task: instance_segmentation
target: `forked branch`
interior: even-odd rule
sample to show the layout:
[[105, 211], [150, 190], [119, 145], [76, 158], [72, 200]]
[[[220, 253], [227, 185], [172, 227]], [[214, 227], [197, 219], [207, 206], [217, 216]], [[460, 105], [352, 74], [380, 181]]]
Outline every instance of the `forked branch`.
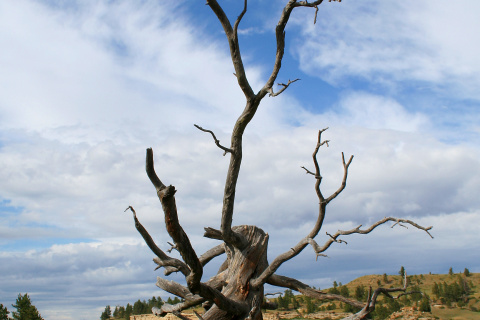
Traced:
[[[153, 151], [147, 148], [147, 158], [146, 165], [147, 171], [152, 183], [157, 183], [159, 187], [154, 184], [157, 190], [157, 194], [162, 206], [165, 216], [165, 222], [167, 231], [173, 240], [177, 249], [190, 270], [186, 278], [188, 289], [191, 293], [199, 295], [207, 300], [214, 301], [222, 310], [228, 310], [234, 314], [244, 314], [247, 307], [242, 303], [237, 302], [224, 296], [221, 292], [205, 283], [200, 283], [203, 272], [203, 267], [194, 250], [188, 237], [179, 223], [174, 194], [176, 192], [175, 188], [171, 185], [167, 187], [161, 183], [154, 170], [153, 157]], [[217, 249], [213, 254], [219, 253]]]
[[274, 93], [273, 88], [270, 88], [269, 91], [269, 95], [270, 97], [274, 97], [279, 95], [287, 89], [291, 83], [293, 83], [301, 79], [296, 78], [298, 79], [292, 80], [294, 81], [289, 80], [287, 84], [281, 83], [277, 84], [280, 86], [282, 86], [282, 90], [281, 88], [277, 93]]
[[[325, 217], [327, 203], [332, 200], [345, 188], [348, 172], [348, 168], [353, 158], [353, 155], [346, 164], [342, 155], [344, 170], [344, 176], [341, 187], [337, 191], [337, 192], [326, 200], [321, 193], [320, 186], [322, 179], [320, 171], [320, 167], [317, 160], [317, 155], [319, 150], [322, 145], [328, 145], [328, 140], [322, 141], [322, 133], [329, 128], [326, 128], [318, 131], [317, 143], [312, 156], [315, 168], [315, 173], [303, 168], [309, 173], [315, 176], [316, 180], [315, 186], [315, 190], [319, 199], [319, 212], [314, 226], [308, 235], [301, 240], [293, 247], [289, 250], [277, 256], [258, 278], [252, 281], [252, 285], [255, 287], [262, 285], [271, 275], [275, 273], [282, 264], [298, 255], [317, 235], [321, 228]], [[322, 254], [317, 253], [317, 257]]]
[[132, 211], [135, 223], [135, 227], [142, 236], [148, 246], [157, 257], [154, 261], [161, 267], [173, 267], [177, 270], [181, 272], [186, 276], [190, 273], [188, 266], [183, 262], [177, 259], [172, 258], [167, 255], [156, 245], [154, 241], [150, 235], [137, 218], [136, 213], [132, 206], [130, 206], [124, 211], [130, 210]]
[[410, 220], [391, 217], [385, 217], [372, 225], [368, 228], [363, 230], [361, 229], [362, 225], [352, 229], [344, 231], [343, 230], [339, 230], [333, 235], [326, 233], [329, 237], [325, 244], [321, 247], [312, 239], [308, 239], [309, 242], [317, 255], [317, 256], [328, 249], [333, 243], [343, 243], [347, 244], [346, 241], [339, 239], [340, 236], [355, 234], [367, 234], [371, 232], [380, 225], [384, 224], [389, 221], [396, 222], [390, 227], [392, 228], [396, 225], [402, 223], [409, 224], [416, 228], [425, 231], [433, 240], [433, 236], [428, 232], [434, 227], [423, 227], [414, 222]]
[[238, 27], [241, 21], [247, 10], [247, 0], [244, 0], [244, 8], [240, 15], [238, 17], [234, 24], [233, 30], [234, 34], [234, 37], [237, 43], [238, 43]]
[[342, 161], [344, 169], [344, 174], [341, 185], [331, 196], [326, 199], [326, 202], [327, 204], [334, 199], [345, 189], [347, 180], [348, 172], [348, 168], [350, 165], [352, 161], [354, 156], [352, 154], [347, 162], [346, 163], [345, 160], [344, 154], [342, 151]]
[[216, 0], [207, 0], [206, 4], [210, 7], [217, 17], [221, 24], [224, 30], [228, 40], [230, 51], [230, 53], [238, 83], [240, 87], [244, 93], [247, 99], [253, 98], [254, 93], [248, 81], [246, 76], [244, 67], [239, 48], [237, 30], [239, 24], [247, 9], [247, 1], [245, 0], [244, 4], [244, 8], [242, 12], [236, 21], [234, 29], [231, 24], [228, 18], [223, 10]]

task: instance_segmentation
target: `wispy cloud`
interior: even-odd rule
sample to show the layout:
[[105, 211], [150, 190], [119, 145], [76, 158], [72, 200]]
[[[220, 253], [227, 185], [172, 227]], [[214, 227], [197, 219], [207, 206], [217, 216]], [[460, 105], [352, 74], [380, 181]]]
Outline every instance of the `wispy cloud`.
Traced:
[[[415, 1], [391, 2], [373, 0], [358, 2], [352, 1], [340, 6], [322, 6], [321, 16], [316, 25], [304, 25], [302, 42], [295, 50], [300, 59], [301, 67], [304, 72], [315, 74], [328, 81], [339, 83], [352, 76], [367, 79], [375, 83], [385, 83], [404, 86], [427, 86], [458, 97], [479, 98], [477, 87], [480, 64], [477, 58], [480, 52], [480, 46], [473, 40], [479, 23], [474, 14], [480, 9], [478, 2], [466, 0], [453, 3], [448, 1], [424, 1], [420, 3]], [[304, 24], [301, 16], [298, 22]]]

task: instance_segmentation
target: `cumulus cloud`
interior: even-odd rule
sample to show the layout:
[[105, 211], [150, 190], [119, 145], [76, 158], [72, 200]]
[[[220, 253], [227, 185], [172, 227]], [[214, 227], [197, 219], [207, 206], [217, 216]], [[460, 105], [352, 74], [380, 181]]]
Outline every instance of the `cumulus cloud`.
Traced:
[[[228, 145], [229, 132], [245, 101], [237, 86], [225, 44], [191, 25], [188, 14], [175, 4], [83, 1], [64, 6], [24, 0], [0, 3], [0, 46], [9, 49], [0, 51], [0, 84], [7, 89], [0, 97], [0, 208], [2, 216], [0, 248], [1, 299], [12, 301], [20, 291], [30, 293], [45, 318], [67, 319], [80, 314], [86, 318], [97, 317], [106, 305], [122, 304], [160, 294], [156, 287], [151, 254], [134, 228], [131, 213], [122, 212], [130, 204], [161, 248], [169, 248], [159, 201], [144, 171], [145, 147], [153, 147], [157, 172], [165, 183], [175, 185], [180, 221], [200, 254], [217, 243], [202, 236], [204, 226], [218, 227], [228, 160], [208, 136], [193, 127], [194, 122], [214, 131], [223, 144]], [[309, 231], [316, 218], [318, 202], [314, 189], [315, 180], [300, 167], [313, 168], [311, 156], [316, 143], [317, 130], [330, 126], [322, 137], [331, 141], [328, 148], [322, 147], [318, 156], [323, 175], [322, 190], [328, 196], [340, 186], [343, 173], [341, 154], [354, 155], [346, 190], [329, 206], [325, 229], [330, 232], [368, 224], [389, 215], [411, 218], [425, 225], [434, 225], [432, 242], [424, 232], [385, 227], [366, 237], [352, 236], [348, 246], [332, 246], [331, 258], [316, 262], [310, 247], [298, 257], [300, 263], [287, 263], [280, 272], [294, 276], [301, 272], [304, 281], [324, 288], [334, 279], [344, 282], [365, 272], [395, 273], [401, 265], [425, 273], [425, 262], [416, 258], [428, 256], [442, 268], [442, 254], [455, 254], [458, 269], [471, 260], [454, 236], [459, 234], [473, 246], [479, 240], [471, 227], [479, 216], [477, 191], [480, 186], [478, 147], [473, 144], [448, 142], [433, 115], [413, 107], [397, 97], [363, 89], [339, 90], [331, 109], [307, 111], [301, 97], [294, 97], [291, 88], [278, 97], [266, 99], [246, 132], [243, 165], [238, 185], [234, 224], [257, 224], [270, 234], [270, 259], [290, 248]], [[323, 32], [317, 36], [307, 24], [300, 44], [302, 68], [309, 73], [327, 69], [327, 80], [333, 83], [345, 76], [363, 77], [372, 81], [423, 81], [435, 86], [446, 81], [462, 85], [468, 73], [447, 64], [450, 55], [439, 51], [430, 64], [427, 58], [439, 39], [428, 37], [439, 14], [423, 21], [422, 34], [409, 32], [420, 21], [404, 4], [377, 3], [373, 10], [361, 3], [342, 4], [341, 10], [329, 4], [321, 7], [332, 22], [315, 27]], [[263, 67], [249, 64], [248, 72], [253, 88], [261, 86]], [[346, 42], [328, 38], [324, 49], [322, 35], [333, 35], [337, 26]], [[320, 57], [318, 49], [344, 54], [344, 59]], [[402, 56], [413, 47], [425, 61]], [[359, 26], [360, 18], [351, 18], [356, 9], [363, 13], [364, 32]], [[395, 257], [385, 262], [393, 246], [400, 249]], [[424, 13], [430, 3], [415, 4]], [[410, 13], [402, 22], [396, 12]], [[351, 270], [351, 260], [358, 262], [355, 270]], [[263, 30], [264, 26], [254, 26], [252, 30]], [[335, 278], [340, 269], [343, 279]], [[327, 238], [322, 233], [319, 243]]]
[[[52, 318], [72, 319], [91, 316], [89, 296], [93, 295], [105, 304], [126, 303], [130, 297], [131, 286], [138, 290], [144, 290], [152, 295], [156, 290], [150, 280], [153, 275], [153, 262], [149, 264], [144, 261], [151, 261], [147, 247], [137, 242], [110, 242], [104, 242], [68, 244], [64, 245], [54, 245], [48, 249], [36, 250], [31, 250], [24, 252], [2, 252], [0, 256], [2, 277], [2, 301], [14, 301], [15, 296], [6, 297], [6, 293], [19, 292], [29, 292], [35, 304], [44, 318]], [[66, 312], [64, 308], [74, 308]]]
[[335, 5], [321, 6], [322, 14], [315, 25], [304, 25], [303, 20], [307, 17], [299, 16], [298, 20], [302, 25], [303, 38], [294, 50], [300, 59], [300, 66], [304, 72], [318, 76], [327, 81], [338, 83], [352, 76], [369, 79], [371, 82], [392, 84], [406, 86], [435, 87], [458, 97], [465, 96], [478, 99], [477, 80], [479, 65], [477, 58], [480, 48], [474, 40], [475, 25], [479, 23], [474, 14], [479, 8], [478, 2], [466, 0], [453, 3], [448, 1], [406, 1], [396, 3], [373, 0]]

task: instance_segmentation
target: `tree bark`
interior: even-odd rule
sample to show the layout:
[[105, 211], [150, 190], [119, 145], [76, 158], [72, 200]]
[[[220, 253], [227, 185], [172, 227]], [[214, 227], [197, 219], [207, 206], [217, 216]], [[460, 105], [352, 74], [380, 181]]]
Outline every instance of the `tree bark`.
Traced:
[[236, 315], [221, 309], [216, 305], [212, 306], [202, 317], [206, 320], [213, 319], [247, 319], [258, 320], [262, 319], [261, 308], [261, 304], [263, 300], [263, 286], [259, 288], [254, 288], [250, 285], [250, 281], [258, 276], [264, 271], [268, 264], [267, 259], [268, 234], [256, 226], [251, 226], [244, 225], [235, 227], [231, 230], [241, 235], [245, 240], [247, 244], [243, 250], [227, 243], [225, 246], [228, 267], [225, 281], [227, 284], [221, 292], [226, 297], [239, 302], [243, 302], [247, 308], [244, 313]]
[[[243, 135], [246, 128], [254, 116], [263, 98], [269, 93], [272, 98], [279, 95], [299, 78], [282, 85], [282, 89], [275, 94], [272, 87], [279, 73], [285, 50], [285, 28], [294, 9], [300, 7], [315, 8], [315, 22], [317, 17], [318, 7], [324, 0], [305, 1], [289, 0], [283, 9], [275, 30], [276, 40], [276, 52], [272, 71], [263, 87], [255, 94], [248, 81], [240, 52], [238, 37], [238, 27], [247, 10], [247, 0], [244, 0], [243, 9], [233, 26], [217, 0], [207, 0], [207, 4], [216, 15], [226, 34], [236, 78], [245, 98], [245, 108], [238, 118], [233, 128], [229, 147], [221, 145], [213, 132], [195, 125], [200, 130], [211, 134], [217, 146], [231, 157], [226, 178], [220, 224], [220, 230], [205, 228], [205, 237], [220, 240], [221, 244], [209, 250], [199, 257], [179, 222], [175, 197], [176, 188], [164, 184], [155, 173], [152, 150], [147, 148], [146, 165], [146, 172], [155, 189], [164, 213], [166, 229], [174, 243], [168, 253], [174, 248], [180, 253], [182, 260], [170, 257], [156, 245], [147, 231], [139, 221], [132, 206], [128, 207], [133, 213], [136, 227], [155, 256], [154, 260], [158, 267], [165, 267], [165, 276], [175, 272], [182, 272], [188, 286], [158, 278], [157, 286], [164, 290], [181, 297], [186, 300], [175, 305], [164, 304], [160, 309], [153, 307], [153, 313], [157, 315], [172, 313], [182, 319], [186, 319], [180, 312], [184, 309], [203, 304], [207, 311], [198, 319], [209, 320], [262, 320], [261, 308], [263, 301], [265, 283], [294, 290], [308, 296], [322, 300], [338, 300], [362, 309], [348, 319], [362, 319], [375, 309], [375, 303], [379, 294], [390, 295], [390, 292], [406, 292], [407, 282], [403, 288], [376, 289], [372, 295], [371, 289], [367, 302], [361, 302], [316, 290], [297, 280], [275, 274], [282, 264], [294, 258], [310, 244], [318, 257], [334, 243], [346, 243], [339, 237], [354, 234], [367, 234], [377, 227], [389, 221], [395, 222], [394, 226], [398, 224], [409, 224], [424, 231], [431, 236], [429, 231], [432, 227], [425, 228], [409, 220], [388, 217], [381, 220], [364, 230], [359, 226], [355, 229], [335, 232], [323, 246], [319, 246], [314, 240], [323, 226], [327, 205], [341, 193], [346, 186], [348, 172], [353, 156], [346, 161], [342, 152], [344, 174], [340, 187], [330, 196], [324, 197], [320, 189], [322, 178], [317, 160], [318, 151], [323, 144], [328, 145], [328, 140], [322, 141], [321, 134], [327, 129], [319, 130], [317, 143], [312, 156], [315, 168], [314, 172], [302, 167], [315, 178], [315, 191], [319, 200], [318, 211], [312, 230], [295, 245], [268, 263], [267, 258], [268, 234], [256, 226], [232, 226], [237, 182], [242, 161]], [[202, 282], [203, 268], [210, 260], [225, 253], [227, 258], [216, 275], [207, 282]]]

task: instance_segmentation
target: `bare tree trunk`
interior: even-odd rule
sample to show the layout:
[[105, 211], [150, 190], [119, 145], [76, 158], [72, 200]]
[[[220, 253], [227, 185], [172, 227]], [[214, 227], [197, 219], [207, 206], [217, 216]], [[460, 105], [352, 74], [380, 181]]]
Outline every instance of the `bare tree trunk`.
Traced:
[[246, 313], [238, 315], [231, 314], [227, 311], [220, 309], [215, 305], [208, 310], [203, 316], [204, 320], [211, 319], [247, 319], [258, 320], [262, 319], [261, 308], [261, 304], [263, 300], [263, 286], [258, 288], [251, 288], [250, 283], [251, 279], [258, 277], [265, 269], [268, 265], [267, 258], [268, 235], [262, 230], [254, 226], [244, 226], [233, 227], [233, 231], [243, 236], [247, 244], [243, 250], [230, 245], [226, 245], [226, 251], [228, 268], [227, 275], [225, 280], [227, 284], [221, 292], [225, 297], [244, 303], [249, 306]]
[[[314, 240], [323, 226], [327, 205], [339, 195], [346, 187], [349, 166], [352, 162], [353, 156], [346, 161], [342, 152], [342, 160], [344, 175], [340, 185], [334, 193], [327, 197], [323, 195], [320, 189], [322, 177], [317, 159], [317, 155], [321, 146], [328, 145], [328, 140], [322, 140], [322, 134], [326, 129], [320, 130], [312, 158], [315, 169], [311, 171], [303, 167], [307, 174], [311, 174], [315, 180], [315, 191], [319, 201], [316, 221], [311, 231], [296, 244], [268, 263], [267, 258], [268, 234], [256, 226], [232, 226], [236, 188], [242, 160], [242, 144], [244, 131], [254, 116], [263, 98], [268, 94], [272, 97], [279, 95], [298, 79], [281, 84], [282, 88], [277, 93], [273, 93], [273, 86], [280, 70], [285, 48], [285, 28], [293, 10], [299, 7], [315, 8], [315, 22], [317, 17], [318, 7], [324, 0], [317, 0], [312, 2], [291, 0], [285, 5], [275, 30], [276, 38], [276, 54], [271, 74], [263, 87], [255, 94], [247, 79], [240, 52], [238, 37], [238, 27], [247, 10], [247, 0], [244, 0], [244, 7], [233, 26], [223, 10], [216, 0], [207, 0], [207, 4], [215, 14], [223, 27], [228, 41], [232, 61], [239, 86], [245, 96], [245, 108], [234, 125], [229, 147], [222, 146], [213, 132], [194, 125], [200, 130], [211, 134], [217, 146], [230, 156], [230, 163], [226, 177], [220, 225], [220, 230], [205, 228], [205, 237], [220, 240], [221, 244], [209, 250], [199, 257], [179, 222], [175, 197], [175, 187], [165, 185], [155, 173], [152, 150], [147, 148], [146, 165], [146, 172], [156, 191], [164, 212], [166, 229], [174, 243], [169, 252], [174, 248], [180, 253], [182, 260], [170, 257], [157, 246], [147, 231], [140, 223], [133, 208], [129, 207], [134, 216], [135, 226], [155, 256], [154, 261], [159, 267], [165, 268], [165, 276], [178, 271], [183, 274], [187, 283], [186, 287], [178, 283], [158, 278], [156, 286], [186, 300], [175, 305], [164, 304], [160, 309], [153, 307], [153, 313], [157, 315], [172, 313], [180, 318], [185, 319], [180, 311], [203, 303], [207, 310], [200, 318], [206, 320], [224, 320], [239, 319], [262, 320], [261, 308], [263, 301], [265, 283], [276, 286], [291, 289], [313, 298], [323, 300], [338, 300], [361, 309], [358, 313], [351, 315], [348, 319], [363, 319], [375, 309], [375, 303], [379, 293], [392, 297], [389, 293], [398, 292], [408, 295], [406, 277], [403, 288], [379, 288], [369, 293], [367, 302], [363, 302], [316, 290], [297, 280], [275, 274], [282, 264], [294, 258], [309, 245], [313, 248], [317, 258], [323, 254], [333, 243], [346, 243], [339, 237], [354, 234], [367, 234], [379, 226], [391, 221], [396, 225], [408, 224], [424, 231], [431, 236], [429, 231], [432, 227], [425, 228], [409, 220], [387, 217], [362, 230], [361, 226], [345, 231], [339, 230], [333, 235], [326, 233], [330, 237], [322, 247]], [[206, 282], [202, 282], [203, 268], [210, 260], [225, 253], [227, 258], [216, 275]]]

